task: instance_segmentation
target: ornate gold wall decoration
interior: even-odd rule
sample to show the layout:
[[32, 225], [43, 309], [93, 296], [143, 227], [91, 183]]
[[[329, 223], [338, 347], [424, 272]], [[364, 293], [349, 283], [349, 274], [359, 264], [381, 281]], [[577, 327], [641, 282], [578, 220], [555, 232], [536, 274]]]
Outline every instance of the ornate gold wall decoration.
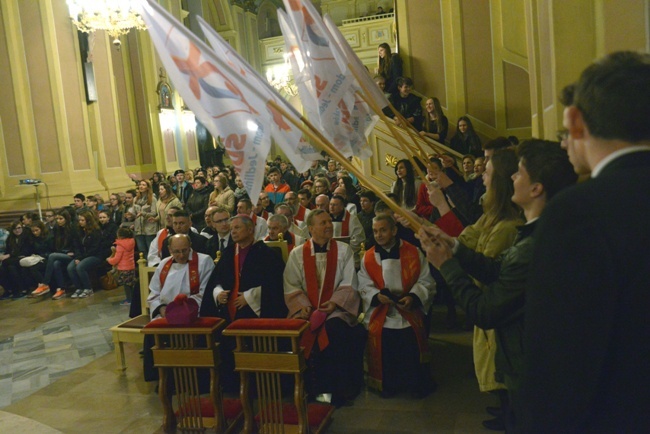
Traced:
[[398, 161], [399, 161], [399, 158], [390, 154], [386, 153], [385, 156], [385, 162], [386, 166], [394, 167], [396, 166]]

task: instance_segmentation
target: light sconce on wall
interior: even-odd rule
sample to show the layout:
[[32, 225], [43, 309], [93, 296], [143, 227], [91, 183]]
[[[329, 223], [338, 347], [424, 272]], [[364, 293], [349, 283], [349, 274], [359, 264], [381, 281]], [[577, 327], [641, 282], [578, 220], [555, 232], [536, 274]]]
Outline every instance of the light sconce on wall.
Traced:
[[162, 131], [171, 131], [175, 130], [177, 126], [176, 115], [174, 111], [170, 110], [164, 110], [159, 113], [160, 126]]

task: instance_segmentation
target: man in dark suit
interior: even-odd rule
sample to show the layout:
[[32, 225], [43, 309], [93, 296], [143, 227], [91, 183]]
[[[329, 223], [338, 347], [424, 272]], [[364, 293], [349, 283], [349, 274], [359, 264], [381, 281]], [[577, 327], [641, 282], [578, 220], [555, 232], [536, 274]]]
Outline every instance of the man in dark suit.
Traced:
[[[255, 241], [255, 226], [250, 216], [241, 214], [231, 218], [230, 233], [232, 243], [222, 252], [222, 256], [211, 276], [200, 307], [200, 317], [222, 317], [230, 322], [240, 319], [271, 318], [287, 318], [287, 308], [284, 301], [283, 274], [285, 264], [280, 254], [266, 245], [263, 241]], [[220, 349], [222, 358], [221, 380], [225, 391], [234, 392], [238, 390], [239, 375], [234, 372], [234, 357], [232, 352], [235, 347], [235, 338], [222, 336]]]
[[525, 362], [522, 391], [525, 433], [615, 433], [650, 432], [650, 309], [650, 224], [650, 77], [650, 55], [626, 52], [612, 54], [587, 68], [565, 95], [564, 125], [568, 133], [564, 143], [577, 172], [590, 171], [592, 179], [562, 192], [551, 201], [539, 221], [535, 235], [536, 249], [533, 259], [533, 269], [526, 297]]

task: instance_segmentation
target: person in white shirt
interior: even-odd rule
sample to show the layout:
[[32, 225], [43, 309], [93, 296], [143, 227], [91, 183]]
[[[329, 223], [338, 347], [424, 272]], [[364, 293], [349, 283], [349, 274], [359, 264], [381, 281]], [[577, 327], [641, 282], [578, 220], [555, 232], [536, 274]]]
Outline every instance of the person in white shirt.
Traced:
[[179, 293], [187, 294], [189, 299], [193, 300], [200, 306], [206, 286], [214, 268], [214, 264], [209, 256], [192, 250], [190, 236], [183, 234], [175, 234], [169, 240], [170, 257], [163, 259], [157, 268], [150, 282], [150, 291], [147, 301], [152, 319], [165, 316], [166, 305], [172, 301]]
[[373, 232], [376, 244], [365, 253], [358, 276], [359, 290], [363, 302], [364, 324], [369, 329], [368, 352], [369, 375], [368, 380], [370, 386], [380, 391], [382, 397], [388, 398], [401, 391], [409, 392], [415, 398], [423, 398], [433, 390], [427, 343], [428, 331], [424, 319], [435, 294], [435, 284], [424, 256], [416, 246], [398, 238], [396, 222], [390, 215], [380, 215], [373, 218]]
[[352, 252], [348, 245], [332, 239], [333, 231], [332, 219], [326, 211], [318, 209], [311, 212], [307, 220], [312, 239], [293, 249], [289, 257], [284, 275], [284, 294], [290, 317], [308, 319], [313, 326], [307, 331], [303, 341], [308, 359], [308, 373], [305, 377], [307, 391], [312, 397], [322, 394], [332, 393], [331, 403], [336, 406], [345, 405], [359, 393], [363, 384], [363, 357], [366, 335], [365, 329], [358, 323], [357, 318], [360, 302]]

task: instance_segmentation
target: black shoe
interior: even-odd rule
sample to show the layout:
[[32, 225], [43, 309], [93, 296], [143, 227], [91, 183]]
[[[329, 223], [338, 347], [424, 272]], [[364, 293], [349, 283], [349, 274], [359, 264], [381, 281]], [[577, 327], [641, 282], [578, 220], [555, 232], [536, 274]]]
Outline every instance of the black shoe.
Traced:
[[482, 425], [486, 428], [490, 430], [499, 431], [505, 431], [505, 424], [503, 420], [504, 419], [500, 417], [496, 417], [498, 418], [486, 420], [482, 422]]
[[486, 412], [492, 416], [499, 418], [503, 416], [503, 412], [501, 407], [493, 407], [489, 406], [485, 408]]

